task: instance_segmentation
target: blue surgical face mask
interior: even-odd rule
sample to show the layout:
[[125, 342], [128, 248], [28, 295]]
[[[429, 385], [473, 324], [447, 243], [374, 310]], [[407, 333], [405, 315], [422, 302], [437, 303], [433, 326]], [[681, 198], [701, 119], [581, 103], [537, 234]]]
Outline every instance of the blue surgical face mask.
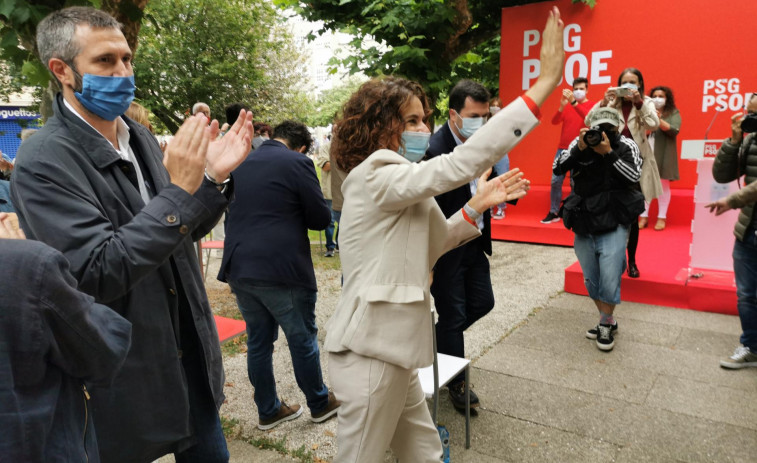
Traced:
[[628, 88], [634, 90], [638, 90], [639, 88], [636, 84], [630, 83], [625, 83], [620, 86], [623, 87]]
[[455, 111], [457, 115], [463, 120], [462, 127], [455, 125], [459, 132], [461, 136], [465, 138], [469, 138], [480, 128], [484, 125], [485, 119], [482, 117], [468, 118], [464, 118]]
[[402, 134], [402, 140], [404, 147], [401, 145], [397, 152], [411, 162], [418, 162], [423, 158], [428, 148], [431, 134], [428, 132], [420, 132], [404, 131]]
[[82, 85], [81, 92], [74, 92], [75, 98], [89, 111], [105, 120], [112, 121], [126, 112], [134, 98], [135, 88], [134, 75], [125, 77], [115, 77], [84, 74], [82, 78]]

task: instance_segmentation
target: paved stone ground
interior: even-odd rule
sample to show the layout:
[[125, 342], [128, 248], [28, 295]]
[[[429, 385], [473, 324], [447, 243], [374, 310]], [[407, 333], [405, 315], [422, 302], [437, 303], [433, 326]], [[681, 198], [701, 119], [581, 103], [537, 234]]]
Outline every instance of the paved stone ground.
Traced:
[[[733, 351], [741, 328], [736, 317], [628, 303], [621, 304], [616, 313], [621, 327], [613, 353], [600, 352], [583, 333], [597, 321], [596, 309], [588, 298], [562, 293], [563, 269], [575, 260], [573, 249], [498, 242], [490, 265], [497, 303], [493, 312], [466, 333], [467, 350], [473, 361], [472, 383], [483, 404], [472, 424], [472, 448], [464, 450], [464, 418], [453, 410], [445, 393], [440, 397], [440, 419], [451, 432], [453, 462], [511, 462], [757, 462], [757, 368], [731, 372], [720, 368], [717, 360]], [[221, 414], [237, 423], [238, 439], [276, 441], [291, 451], [310, 452], [312, 460], [330, 461], [335, 453], [336, 420], [318, 425], [309, 422], [307, 410], [302, 417], [265, 433], [256, 429], [257, 414], [246, 372], [245, 355], [239, 354], [225, 358], [228, 400]], [[281, 335], [274, 353], [279, 394], [286, 401], [304, 404], [304, 398], [295, 385], [285, 338]], [[331, 314], [339, 292], [339, 270], [319, 271], [318, 323], [321, 327]], [[275, 452], [260, 450], [237, 440], [231, 443], [232, 461], [296, 462]], [[328, 384], [327, 356], [322, 354], [324, 373]], [[209, 281], [209, 289], [221, 284]]]

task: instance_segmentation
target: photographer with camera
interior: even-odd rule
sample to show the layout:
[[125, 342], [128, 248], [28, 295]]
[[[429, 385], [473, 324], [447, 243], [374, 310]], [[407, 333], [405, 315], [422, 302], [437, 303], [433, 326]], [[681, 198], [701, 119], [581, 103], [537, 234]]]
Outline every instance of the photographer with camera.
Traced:
[[[727, 183], [744, 177], [745, 186], [733, 194], [705, 206], [718, 216], [731, 209], [739, 208], [740, 212], [734, 230], [736, 238], [733, 251], [734, 269], [737, 291], [737, 306], [742, 327], [740, 344], [729, 358], [720, 361], [720, 365], [725, 368], [736, 369], [747, 367], [757, 367], [757, 215], [753, 213], [757, 199], [757, 146], [755, 140], [757, 129], [757, 93], [753, 93], [746, 107], [747, 114], [737, 113], [732, 117], [732, 136], [724, 142], [717, 154], [712, 170], [715, 181], [721, 183]], [[744, 138], [743, 133], [749, 134]]]
[[[644, 80], [640, 71], [632, 66], [623, 70], [619, 75], [617, 81], [617, 87], [609, 88], [601, 101], [594, 106], [587, 117], [586, 124], [590, 125], [589, 120], [592, 116], [592, 112], [601, 107], [613, 107], [622, 115], [619, 131], [624, 136], [632, 139], [637, 144], [642, 160], [642, 167], [639, 185], [647, 203], [662, 195], [662, 188], [654, 154], [648, 140], [648, 133], [656, 130], [660, 124], [656, 109], [651, 98], [644, 95]], [[640, 228], [645, 228], [647, 224], [647, 218], [640, 218], [638, 223], [634, 220], [630, 228], [628, 244], [628, 275], [632, 278], [639, 278], [640, 273], [636, 263], [636, 252], [638, 245]]]
[[625, 252], [630, 226], [644, 207], [643, 195], [634, 187], [640, 179], [642, 163], [638, 146], [633, 140], [620, 134], [621, 116], [619, 111], [609, 106], [593, 109], [587, 118], [591, 128], [581, 129], [579, 135], [554, 163], [552, 172], [556, 175], [565, 175], [569, 170], [574, 181], [574, 189], [563, 203], [560, 214], [566, 227], [574, 232], [574, 249], [582, 269], [586, 287], [600, 314], [600, 322], [586, 333], [587, 338], [596, 340], [597, 347], [603, 351], [612, 351], [618, 326], [613, 315], [615, 306], [620, 303], [620, 288], [621, 278], [626, 266]]

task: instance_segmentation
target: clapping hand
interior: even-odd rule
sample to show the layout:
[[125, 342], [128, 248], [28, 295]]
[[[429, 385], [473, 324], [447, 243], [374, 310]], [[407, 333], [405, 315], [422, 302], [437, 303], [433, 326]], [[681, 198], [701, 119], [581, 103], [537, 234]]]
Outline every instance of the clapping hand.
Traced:
[[0, 239], [26, 239], [24, 232], [19, 226], [17, 215], [14, 213], [0, 213]]
[[171, 182], [191, 194], [195, 193], [202, 183], [204, 174], [207, 153], [213, 124], [217, 132], [218, 123], [214, 120], [211, 126], [207, 126], [207, 119], [202, 113], [188, 118], [179, 129], [171, 142], [165, 149], [163, 163], [169, 174]]
[[569, 103], [573, 104], [572, 103], [572, 101], [576, 99], [573, 97], [573, 93], [572, 91], [568, 89], [564, 89], [562, 92], [562, 96], [560, 102], [560, 107], [564, 107]]
[[223, 182], [238, 165], [242, 163], [251, 150], [251, 142], [254, 132], [252, 124], [253, 115], [251, 111], [241, 110], [236, 122], [221, 138], [217, 138], [218, 132], [218, 121], [213, 121], [215, 126], [212, 130], [211, 141], [208, 146], [206, 171], [217, 182]]

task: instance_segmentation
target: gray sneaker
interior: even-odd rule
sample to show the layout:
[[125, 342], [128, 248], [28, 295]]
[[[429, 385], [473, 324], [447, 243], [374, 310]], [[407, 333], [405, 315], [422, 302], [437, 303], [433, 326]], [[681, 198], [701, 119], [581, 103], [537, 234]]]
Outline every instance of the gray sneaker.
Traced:
[[720, 361], [721, 367], [732, 369], [739, 369], [747, 367], [757, 367], [757, 354], [754, 353], [747, 347], [740, 345], [735, 350], [733, 354], [728, 358]]

